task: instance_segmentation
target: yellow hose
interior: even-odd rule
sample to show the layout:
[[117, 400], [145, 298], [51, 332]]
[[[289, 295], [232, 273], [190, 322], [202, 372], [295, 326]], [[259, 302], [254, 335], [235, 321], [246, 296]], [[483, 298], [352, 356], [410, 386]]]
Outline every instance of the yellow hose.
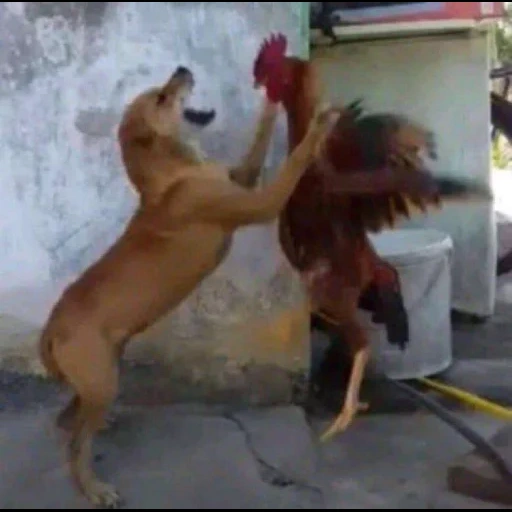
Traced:
[[426, 378], [419, 378], [417, 380], [428, 387], [448, 396], [455, 398], [481, 412], [486, 413], [499, 419], [512, 421], [512, 409], [489, 401], [469, 392], [460, 389], [455, 387], [440, 383], [440, 382]]

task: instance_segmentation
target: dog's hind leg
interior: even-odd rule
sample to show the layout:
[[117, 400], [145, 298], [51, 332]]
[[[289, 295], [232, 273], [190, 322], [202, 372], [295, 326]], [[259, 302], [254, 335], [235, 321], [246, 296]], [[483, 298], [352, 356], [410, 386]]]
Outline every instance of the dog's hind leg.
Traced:
[[98, 333], [88, 331], [63, 341], [53, 350], [60, 368], [66, 379], [77, 395], [76, 405], [69, 405], [70, 409], [77, 408], [72, 424], [72, 432], [68, 448], [69, 465], [74, 480], [87, 499], [95, 506], [111, 508], [116, 508], [120, 503], [119, 496], [114, 488], [98, 479], [92, 468], [92, 445], [93, 437], [104, 424], [106, 413], [114, 400], [118, 389], [118, 369], [116, 355], [110, 340], [103, 337]]
[[[77, 412], [78, 412], [80, 404], [80, 398], [76, 394], [65, 407], [61, 411], [58, 415], [56, 421], [57, 427], [65, 431], [70, 432], [72, 431]], [[100, 425], [100, 430], [104, 431], [114, 427], [117, 422], [117, 417], [112, 413], [107, 413], [101, 426]]]
[[72, 431], [75, 418], [78, 411], [80, 402], [78, 396], [74, 395], [67, 405], [61, 410], [56, 419], [56, 423], [57, 427], [62, 429], [66, 431]]
[[89, 501], [97, 507], [116, 508], [120, 505], [120, 498], [115, 488], [111, 485], [100, 481], [92, 469], [92, 443], [94, 434], [101, 428], [108, 404], [101, 403], [107, 401], [97, 396], [91, 400], [83, 400], [76, 418], [69, 446], [69, 462], [71, 471], [76, 483]]

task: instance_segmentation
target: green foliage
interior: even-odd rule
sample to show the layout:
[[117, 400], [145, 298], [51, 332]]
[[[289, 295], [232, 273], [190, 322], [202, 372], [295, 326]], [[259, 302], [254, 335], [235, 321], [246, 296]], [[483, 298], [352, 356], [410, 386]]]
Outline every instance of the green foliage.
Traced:
[[[498, 62], [493, 66], [508, 66], [512, 65], [512, 3], [507, 3], [505, 17], [496, 24], [494, 30], [494, 49], [493, 49]], [[502, 136], [498, 135], [492, 142], [491, 155], [493, 169], [504, 169], [508, 167], [508, 159], [506, 150], [510, 148], [508, 141], [504, 140]]]
[[498, 136], [492, 143], [492, 149], [491, 153], [492, 161], [492, 167], [498, 169], [506, 169], [508, 165], [508, 159], [500, 144], [500, 137]]
[[503, 20], [498, 23], [495, 30], [495, 42], [498, 60], [503, 64], [512, 64], [512, 4], [506, 5], [506, 14]]

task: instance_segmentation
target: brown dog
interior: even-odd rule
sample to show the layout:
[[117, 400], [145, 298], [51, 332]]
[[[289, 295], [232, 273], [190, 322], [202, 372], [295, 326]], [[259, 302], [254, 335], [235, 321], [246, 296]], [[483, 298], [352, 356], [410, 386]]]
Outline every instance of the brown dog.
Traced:
[[281, 167], [275, 182], [261, 190], [248, 190], [255, 182], [264, 158], [276, 115], [276, 106], [266, 104], [253, 144], [242, 165], [231, 172], [219, 163], [202, 161], [180, 134], [184, 119], [204, 122], [213, 115], [187, 110], [184, 105], [193, 85], [192, 73], [185, 68], [178, 68], [166, 84], [141, 94], [126, 110], [119, 131], [119, 138], [128, 175], [141, 197], [140, 205], [118, 241], [76, 281], [66, 289], [52, 311], [40, 341], [41, 358], [49, 373], [69, 385], [76, 394], [59, 418], [71, 423], [71, 438], [69, 444], [69, 461], [72, 474], [80, 489], [94, 505], [116, 507], [120, 501], [115, 488], [98, 480], [91, 466], [91, 447], [93, 435], [103, 425], [106, 412], [115, 398], [118, 388], [118, 361], [127, 342], [185, 299], [198, 283], [218, 266], [226, 252], [233, 233], [239, 227], [274, 220], [287, 201], [302, 174], [311, 162], [332, 120], [331, 109], [324, 109], [315, 116], [303, 141]]

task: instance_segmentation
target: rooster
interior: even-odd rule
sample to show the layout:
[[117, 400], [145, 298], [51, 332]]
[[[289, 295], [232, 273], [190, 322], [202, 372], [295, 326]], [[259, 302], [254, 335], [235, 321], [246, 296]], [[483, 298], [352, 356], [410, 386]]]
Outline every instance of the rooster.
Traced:
[[[349, 344], [353, 355], [353, 363], [342, 410], [322, 438], [326, 439], [348, 427], [359, 410], [367, 408], [359, 400], [360, 389], [369, 356], [368, 338], [358, 319], [357, 310], [361, 308], [371, 312], [373, 321], [385, 325], [389, 342], [404, 349], [409, 340], [408, 320], [401, 293], [398, 272], [378, 256], [367, 234], [393, 225], [401, 217], [409, 217], [414, 210], [426, 211], [428, 207], [441, 205], [441, 199], [452, 198], [459, 199], [474, 195], [488, 199], [490, 193], [464, 181], [433, 176], [425, 169], [421, 153], [426, 152], [431, 159], [436, 158], [434, 137], [428, 130], [404, 117], [393, 114], [365, 114], [360, 101], [345, 107], [329, 134], [314, 164], [305, 173], [279, 219], [279, 236], [282, 249], [292, 266], [299, 271], [309, 292], [313, 316], [317, 315], [336, 329]], [[273, 35], [262, 44], [253, 68], [255, 87], [264, 86], [274, 101], [281, 101], [287, 116], [289, 152], [301, 141], [320, 98], [317, 70], [314, 63], [286, 56], [287, 41], [284, 35]]]

